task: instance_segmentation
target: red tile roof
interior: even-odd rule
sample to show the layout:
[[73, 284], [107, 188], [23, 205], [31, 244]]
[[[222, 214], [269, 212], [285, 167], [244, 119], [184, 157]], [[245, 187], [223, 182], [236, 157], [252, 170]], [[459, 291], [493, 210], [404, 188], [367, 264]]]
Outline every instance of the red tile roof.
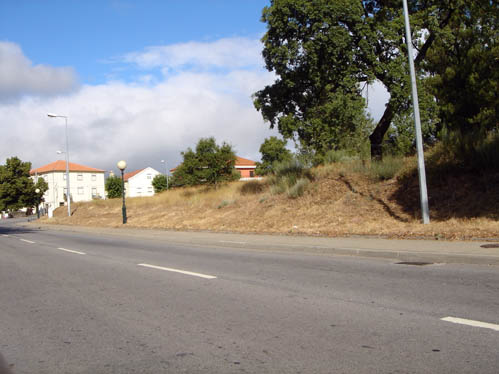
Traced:
[[128, 179], [136, 175], [142, 171], [146, 169], [144, 168], [142, 169], [140, 169], [132, 172], [126, 173], [124, 175], [124, 180], [127, 181], [128, 181]]
[[244, 166], [256, 166], [256, 164], [254, 161], [237, 156], [236, 155], [236, 160], [235, 164], [236, 168], [238, 165], [239, 167]]
[[[56, 161], [36, 169], [32, 169], [30, 172], [30, 175], [41, 174], [52, 172], [66, 172], [66, 161], [60, 160]], [[69, 171], [74, 172], [104, 172], [104, 170], [94, 168], [74, 163], [69, 162]]]

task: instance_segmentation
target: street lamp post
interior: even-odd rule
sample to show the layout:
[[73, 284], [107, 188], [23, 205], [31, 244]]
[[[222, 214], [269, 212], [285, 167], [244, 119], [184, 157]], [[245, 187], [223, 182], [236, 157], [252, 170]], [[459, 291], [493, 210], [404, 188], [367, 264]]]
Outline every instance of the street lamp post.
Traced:
[[121, 170], [122, 182], [122, 197], [123, 201], [122, 212], [123, 224], [126, 224], [127, 222], [126, 208], [125, 201], [125, 192], [124, 175], [124, 171], [126, 167], [126, 163], [123, 159], [117, 163], [118, 168]]
[[40, 198], [39, 193], [40, 195], [40, 189], [36, 187], [35, 192], [37, 196], [36, 201], [36, 209], [37, 217], [39, 220], [40, 216], [39, 206], [40, 204]]
[[420, 118], [417, 89], [415, 71], [413, 57], [412, 42], [408, 11], [407, 0], [402, 0], [403, 2], [404, 19], [405, 23], [406, 37], [409, 64], [411, 80], [413, 108], [416, 134], [417, 155], [418, 161], [419, 184], [420, 188], [420, 200], [422, 213], [423, 223], [427, 225], [430, 221], [428, 201], [427, 188], [425, 170], [423, 145]]
[[51, 113], [47, 113], [48, 117], [55, 118], [64, 118], [65, 120], [65, 124], [66, 146], [66, 152], [65, 150], [66, 158], [66, 188], [67, 190], [66, 197], [68, 208], [68, 216], [71, 216], [71, 197], [70, 188], [69, 167], [69, 158], [68, 137], [68, 118], [67, 116], [59, 115]]
[[169, 183], [168, 170], [166, 160], [160, 160], [162, 161], [160, 162], [165, 164], [165, 171], [166, 181], [167, 185], [166, 187], [167, 191], [169, 187]]

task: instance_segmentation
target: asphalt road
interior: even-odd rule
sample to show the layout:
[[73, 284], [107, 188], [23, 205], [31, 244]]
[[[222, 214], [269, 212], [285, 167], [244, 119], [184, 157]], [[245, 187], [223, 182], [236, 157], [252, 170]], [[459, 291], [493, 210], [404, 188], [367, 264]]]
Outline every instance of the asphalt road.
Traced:
[[443, 264], [421, 266], [401, 265], [387, 259], [367, 259], [300, 252], [287, 253], [240, 248], [237, 243], [184, 244], [155, 239], [22, 228], [2, 223], [0, 230], [0, 350], [14, 374], [31, 373], [489, 373], [499, 374], [499, 266]]

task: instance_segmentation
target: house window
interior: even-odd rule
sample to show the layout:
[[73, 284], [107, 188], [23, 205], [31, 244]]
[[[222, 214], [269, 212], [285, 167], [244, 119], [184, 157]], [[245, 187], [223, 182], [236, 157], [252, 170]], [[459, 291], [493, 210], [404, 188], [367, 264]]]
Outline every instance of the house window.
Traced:
[[83, 181], [83, 174], [78, 174], [77, 177], [78, 182], [79, 181]]
[[83, 195], [84, 193], [84, 187], [78, 187], [78, 195]]
[[151, 193], [153, 192], [153, 188], [152, 187], [148, 187], [148, 192]]
[[254, 171], [250, 171], [249, 173], [251, 178], [252, 178], [256, 175], [254, 175]]
[[91, 179], [92, 181], [96, 181], [96, 175], [94, 174], [92, 174]]
[[152, 174], [147, 174], [147, 179], [152, 179]]
[[140, 195], [142, 193], [141, 188], [142, 187], [137, 187], [136, 190], [138, 195]]
[[97, 195], [97, 190], [94, 186], [92, 189], [92, 197], [98, 196]]
[[66, 180], [66, 174], [63, 174], [63, 180]]

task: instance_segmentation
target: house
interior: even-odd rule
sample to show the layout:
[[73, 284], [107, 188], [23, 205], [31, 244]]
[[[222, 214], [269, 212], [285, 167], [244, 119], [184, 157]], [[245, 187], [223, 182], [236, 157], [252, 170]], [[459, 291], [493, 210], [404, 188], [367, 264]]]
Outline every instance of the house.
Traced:
[[[105, 198], [104, 170], [94, 168], [70, 162], [69, 167], [70, 196], [73, 202], [89, 201], [96, 198]], [[44, 208], [51, 211], [60, 206], [65, 206], [67, 187], [66, 174], [66, 161], [59, 160], [30, 171], [30, 174], [36, 183], [39, 178], [43, 178], [48, 185], [48, 189], [43, 196], [44, 200]]]
[[241, 176], [240, 180], [245, 181], [243, 180], [248, 180], [252, 179], [256, 177], [255, 171], [256, 167], [256, 163], [254, 161], [237, 156], [236, 157], [235, 169], [238, 170]]
[[[256, 163], [254, 161], [237, 156], [236, 157], [236, 161], [234, 166], [236, 170], [240, 173], [241, 177], [240, 180], [243, 181], [253, 179], [255, 178], [260, 179], [260, 178], [256, 176], [255, 171], [256, 167]], [[171, 169], [170, 172], [174, 173], [175, 171], [178, 167]]]
[[126, 196], [129, 197], [154, 196], [154, 189], [152, 185], [152, 181], [156, 175], [162, 174], [151, 167], [146, 168], [127, 173], [124, 174]]

